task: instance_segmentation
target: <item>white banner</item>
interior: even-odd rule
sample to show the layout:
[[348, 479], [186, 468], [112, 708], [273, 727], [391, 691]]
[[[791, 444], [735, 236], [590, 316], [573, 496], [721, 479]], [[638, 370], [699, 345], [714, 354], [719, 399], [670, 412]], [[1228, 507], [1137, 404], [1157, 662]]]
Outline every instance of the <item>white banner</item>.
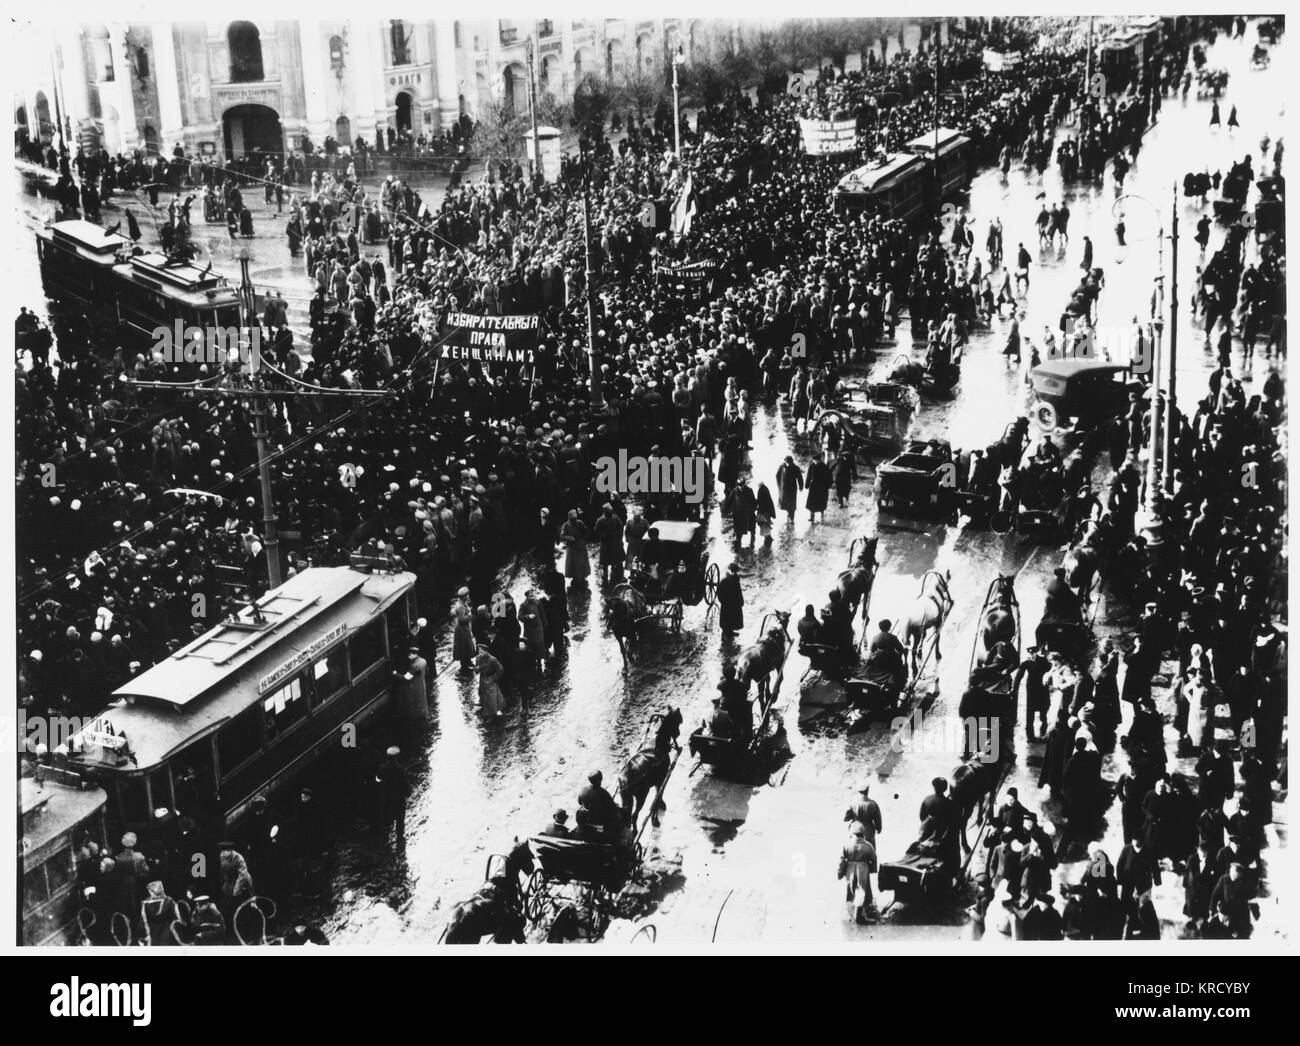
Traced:
[[1019, 52], [1000, 52], [986, 48], [983, 52], [984, 67], [989, 71], [1000, 72], [1016, 68], [1021, 64], [1023, 57]]
[[806, 152], [810, 155], [830, 155], [854, 150], [857, 146], [857, 119], [831, 121], [800, 119], [801, 132]]
[[848, 74], [862, 71], [863, 65], [862, 54], [859, 52], [851, 52], [846, 55], [844, 67], [844, 72]]

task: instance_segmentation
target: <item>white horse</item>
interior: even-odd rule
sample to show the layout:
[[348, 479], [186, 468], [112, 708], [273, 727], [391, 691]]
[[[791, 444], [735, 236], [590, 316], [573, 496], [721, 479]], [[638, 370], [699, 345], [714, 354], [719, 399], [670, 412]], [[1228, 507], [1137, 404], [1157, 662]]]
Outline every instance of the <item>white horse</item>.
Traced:
[[911, 664], [911, 675], [916, 676], [920, 669], [921, 650], [929, 633], [933, 631], [936, 662], [942, 659], [939, 642], [943, 625], [954, 604], [948, 586], [952, 571], [946, 570], [941, 574], [935, 569], [926, 573], [922, 579], [920, 594], [909, 606], [900, 620], [898, 632], [909, 652]]

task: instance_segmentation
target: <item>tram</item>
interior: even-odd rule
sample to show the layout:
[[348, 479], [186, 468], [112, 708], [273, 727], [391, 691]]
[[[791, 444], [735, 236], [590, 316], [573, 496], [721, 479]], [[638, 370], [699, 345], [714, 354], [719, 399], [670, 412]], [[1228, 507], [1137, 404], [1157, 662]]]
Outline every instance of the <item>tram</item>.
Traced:
[[69, 944], [73, 936], [79, 904], [77, 893], [77, 849], [83, 842], [94, 841], [104, 848], [107, 843], [105, 816], [107, 793], [77, 772], [39, 764], [34, 775], [19, 778], [22, 915], [19, 943], [26, 946]]
[[150, 341], [156, 327], [173, 328], [176, 322], [204, 330], [233, 329], [242, 323], [239, 291], [218, 274], [194, 265], [169, 263], [164, 255], [156, 253], [132, 254], [133, 244], [125, 237], [82, 219], [59, 221], [36, 231], [39, 266], [46, 295], [54, 301], [81, 306], [96, 316], [96, 322], [116, 323], [132, 342]]
[[330, 748], [337, 748], [344, 725], [359, 728], [389, 701], [395, 677], [391, 658], [408, 647], [410, 621], [414, 619], [414, 575], [354, 558], [353, 565], [306, 569], [116, 690], [113, 703], [70, 741], [68, 762], [94, 778], [108, 792], [108, 821], [115, 830], [140, 830], [179, 809], [202, 807], [213, 820], [238, 821], [256, 794], [268, 795], [287, 785]]
[[926, 165], [922, 159], [912, 154], [899, 153], [889, 155], [874, 163], [858, 168], [841, 179], [834, 193], [834, 202], [837, 213], [850, 215], [863, 212], [878, 213], [890, 218], [911, 222], [926, 212], [927, 193], [924, 175]]
[[969, 188], [971, 155], [969, 138], [953, 129], [941, 127], [936, 131], [920, 135], [903, 145], [904, 151], [927, 160], [926, 171], [937, 159], [941, 197], [946, 198], [965, 192]]

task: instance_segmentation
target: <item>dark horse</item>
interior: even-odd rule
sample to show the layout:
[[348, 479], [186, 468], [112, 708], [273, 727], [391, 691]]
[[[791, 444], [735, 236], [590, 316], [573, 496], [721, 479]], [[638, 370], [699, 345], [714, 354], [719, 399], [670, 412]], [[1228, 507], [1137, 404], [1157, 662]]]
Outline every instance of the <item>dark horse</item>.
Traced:
[[519, 877], [530, 875], [534, 869], [534, 860], [527, 840], [521, 841], [516, 837], [509, 855], [494, 855], [489, 858], [486, 881], [473, 897], [453, 907], [443, 937], [446, 944], [479, 944], [484, 936], [491, 935], [493, 943], [524, 943], [524, 918], [520, 894]]
[[657, 792], [651, 808], [651, 823], [657, 827], [660, 808], [666, 808], [662, 798], [662, 792], [671, 764], [671, 752], [680, 750], [678, 739], [683, 720], [679, 707], [668, 711], [656, 713], [651, 717], [651, 726], [655, 727], [655, 735], [652, 744], [643, 747], [628, 760], [618, 778], [616, 790], [621, 797], [623, 812], [629, 825], [634, 827], [652, 787]]
[[647, 606], [645, 598], [634, 588], [626, 584], [619, 584], [613, 590], [607, 611], [609, 626], [618, 643], [624, 664], [627, 663], [628, 649], [636, 646], [640, 639], [637, 621], [646, 614]]
[[757, 642], [744, 649], [736, 659], [737, 679], [744, 684], [757, 683], [759, 701], [766, 701], [770, 692], [769, 675], [783, 664], [790, 644], [788, 629], [789, 611], [776, 611], [770, 615], [776, 622], [765, 629]]
[[985, 609], [980, 632], [980, 644], [973, 658], [973, 667], [983, 665], [996, 644], [1003, 641], [1014, 642], [1017, 630], [1016, 615], [1017, 603], [1013, 587], [1013, 577], [1000, 574], [992, 583], [985, 604]]
[[1066, 573], [1066, 581], [1077, 593], [1081, 605], [1085, 608], [1090, 604], [1093, 592], [1094, 580], [1100, 573], [1109, 551], [1112, 537], [1112, 526], [1108, 516], [1103, 515], [1099, 520], [1088, 519], [1083, 522], [1078, 539], [1066, 554], [1063, 563]]
[[850, 547], [850, 566], [839, 574], [836, 586], [849, 610], [850, 622], [860, 605], [864, 622], [867, 618], [869, 599], [877, 568], [876, 554], [879, 537], [855, 539]]
[[990, 745], [955, 768], [950, 779], [949, 796], [954, 804], [955, 816], [954, 828], [958, 830], [962, 851], [970, 854], [971, 848], [966, 836], [966, 827], [973, 813], [979, 822], [985, 820], [993, 813], [995, 792], [1001, 780], [1003, 763], [1009, 752], [1009, 745], [1000, 738], [992, 738]]

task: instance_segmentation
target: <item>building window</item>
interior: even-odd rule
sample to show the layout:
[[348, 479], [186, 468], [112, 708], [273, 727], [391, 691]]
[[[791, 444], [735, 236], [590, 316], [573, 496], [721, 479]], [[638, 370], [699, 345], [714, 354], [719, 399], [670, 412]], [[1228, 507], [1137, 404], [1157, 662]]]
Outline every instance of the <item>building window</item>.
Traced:
[[354, 680], [367, 670], [385, 658], [385, 645], [382, 620], [377, 620], [366, 625], [353, 634], [349, 640], [351, 673]]
[[147, 50], [143, 47], [136, 48], [136, 70], [137, 76], [140, 80], [144, 80], [148, 79], [150, 71], [150, 64]]
[[548, 37], [554, 35], [554, 24], [552, 20], [548, 19], [538, 20], [537, 27], [537, 33], [539, 37]]
[[344, 62], [344, 53], [343, 40], [340, 35], [335, 35], [330, 38], [329, 45], [329, 52], [331, 68], [335, 70], [339, 70], [343, 68]]
[[285, 687], [263, 698], [263, 706], [265, 717], [265, 728], [268, 741], [273, 741], [286, 730], [306, 717], [308, 710], [308, 703], [304, 693], [301, 677], [296, 677]]
[[397, 66], [411, 64], [412, 60], [409, 46], [411, 34], [406, 30], [403, 20], [391, 20], [390, 25], [390, 39], [392, 54], [392, 65]]
[[518, 30], [515, 24], [510, 21], [501, 20], [499, 23], [499, 29], [500, 41], [502, 46], [508, 46], [517, 42], [518, 36]]
[[264, 79], [263, 61], [259, 30], [253, 23], [245, 21], [233, 22], [228, 30], [228, 41], [230, 57], [230, 82], [256, 82]]

